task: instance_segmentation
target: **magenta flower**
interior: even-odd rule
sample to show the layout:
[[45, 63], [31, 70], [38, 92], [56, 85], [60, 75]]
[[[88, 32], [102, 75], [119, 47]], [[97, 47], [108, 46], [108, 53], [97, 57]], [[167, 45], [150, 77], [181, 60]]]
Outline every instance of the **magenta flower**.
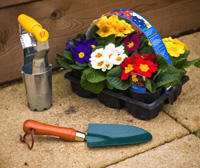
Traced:
[[[133, 52], [139, 48], [140, 42], [140, 37], [137, 36], [138, 34], [135, 30], [134, 32], [125, 37], [123, 41], [126, 46], [127, 50], [128, 50], [129, 54], [133, 54], [131, 53]], [[140, 34], [138, 35], [140, 36]]]

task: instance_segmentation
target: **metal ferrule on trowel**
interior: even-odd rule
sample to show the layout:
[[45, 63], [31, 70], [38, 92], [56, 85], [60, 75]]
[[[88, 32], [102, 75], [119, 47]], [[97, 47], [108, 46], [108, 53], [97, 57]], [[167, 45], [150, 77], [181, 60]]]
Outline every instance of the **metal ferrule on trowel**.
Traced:
[[43, 29], [41, 25], [33, 19], [26, 15], [22, 14], [18, 17], [19, 25], [19, 31], [20, 39], [23, 50], [23, 57], [24, 63], [22, 67], [22, 72], [25, 85], [28, 104], [31, 110], [42, 111], [51, 107], [52, 101], [52, 66], [48, 63], [48, 59], [47, 55], [49, 50], [48, 36], [49, 38], [48, 32], [44, 29]]

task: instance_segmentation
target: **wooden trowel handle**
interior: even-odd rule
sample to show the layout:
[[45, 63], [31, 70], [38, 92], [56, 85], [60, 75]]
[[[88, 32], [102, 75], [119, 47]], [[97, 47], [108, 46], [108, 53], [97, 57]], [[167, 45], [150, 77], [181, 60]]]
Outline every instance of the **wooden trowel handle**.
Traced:
[[25, 133], [29, 133], [31, 132], [30, 130], [34, 129], [34, 134], [43, 135], [51, 135], [59, 137], [61, 139], [69, 141], [75, 141], [76, 134], [76, 130], [72, 128], [68, 128], [55, 126], [49, 125], [32, 120], [27, 120], [24, 122], [23, 129]]

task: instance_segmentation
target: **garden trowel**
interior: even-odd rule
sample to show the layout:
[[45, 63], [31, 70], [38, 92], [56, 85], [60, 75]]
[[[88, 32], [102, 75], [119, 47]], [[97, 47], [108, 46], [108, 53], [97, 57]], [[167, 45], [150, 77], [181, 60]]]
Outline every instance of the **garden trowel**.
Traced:
[[43, 135], [52, 135], [64, 140], [71, 141], [86, 141], [88, 147], [106, 146], [119, 145], [132, 144], [146, 142], [152, 139], [152, 135], [148, 132], [143, 129], [134, 126], [117, 124], [89, 124], [88, 131], [87, 135], [72, 128], [68, 128], [49, 125], [32, 120], [28, 120], [24, 122], [23, 128], [24, 132], [28, 134], [32, 131], [34, 131], [34, 134]]

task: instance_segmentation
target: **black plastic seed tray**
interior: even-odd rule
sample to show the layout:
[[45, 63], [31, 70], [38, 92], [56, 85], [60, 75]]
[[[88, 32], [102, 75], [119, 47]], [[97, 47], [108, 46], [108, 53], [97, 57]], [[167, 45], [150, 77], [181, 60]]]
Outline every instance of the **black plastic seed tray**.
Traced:
[[70, 80], [72, 89], [76, 94], [82, 97], [88, 98], [92, 98], [97, 97], [99, 101], [105, 105], [106, 106], [112, 108], [120, 109], [125, 107], [127, 111], [131, 114], [136, 118], [144, 120], [149, 120], [156, 117], [163, 108], [164, 104], [173, 104], [176, 100], [180, 94], [182, 89], [182, 85], [186, 83], [189, 79], [189, 77], [188, 76], [184, 76], [181, 81], [183, 83], [173, 87], [170, 91], [166, 92], [164, 92], [161, 96], [151, 103], [146, 103], [139, 101], [136, 100], [128, 96], [127, 92], [125, 91], [121, 91], [104, 89], [101, 93], [97, 95], [92, 93], [89, 91], [83, 89], [80, 84], [80, 80], [74, 77], [73, 78], [73, 73], [69, 72], [65, 74], [65, 78]]
[[70, 80], [71, 84], [71, 87], [73, 91], [74, 92], [81, 97], [88, 98], [93, 98], [97, 97], [97, 95], [93, 93], [82, 88], [80, 84], [80, 79], [77, 78], [73, 76], [73, 72], [71, 71], [65, 74], [65, 78]]

